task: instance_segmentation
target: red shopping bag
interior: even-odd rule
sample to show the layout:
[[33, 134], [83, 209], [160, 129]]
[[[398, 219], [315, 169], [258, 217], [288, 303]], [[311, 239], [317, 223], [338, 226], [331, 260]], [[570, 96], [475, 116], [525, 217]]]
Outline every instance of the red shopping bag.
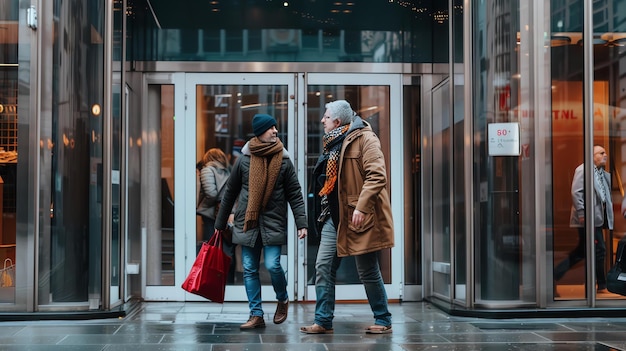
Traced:
[[206, 298], [214, 302], [223, 303], [226, 283], [231, 257], [225, 254], [222, 249], [222, 235], [215, 234], [208, 242], [204, 242], [187, 278], [182, 285], [183, 289], [189, 292]]

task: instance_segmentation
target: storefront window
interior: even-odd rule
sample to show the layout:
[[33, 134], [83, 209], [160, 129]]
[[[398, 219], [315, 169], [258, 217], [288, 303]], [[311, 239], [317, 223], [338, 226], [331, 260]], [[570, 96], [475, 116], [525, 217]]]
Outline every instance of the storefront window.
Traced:
[[16, 185], [17, 181], [18, 119], [18, 1], [12, 0], [0, 0], [0, 52], [0, 303], [15, 303], [16, 257]]
[[[571, 3], [553, 3], [551, 9], [552, 146], [554, 155], [553, 172], [554, 189], [553, 194], [554, 230], [553, 244], [554, 250], [553, 260], [554, 294], [556, 300], [583, 300], [587, 298], [587, 265], [588, 252], [585, 245], [592, 240], [596, 241], [594, 283], [598, 299], [608, 299], [622, 297], [606, 291], [605, 275], [614, 261], [618, 242], [626, 232], [626, 222], [622, 213], [622, 202], [624, 198], [624, 175], [626, 171], [625, 127], [626, 117], [623, 109], [626, 105], [624, 91], [621, 87], [626, 67], [624, 59], [626, 38], [626, 15], [620, 8], [617, 1], [601, 1], [593, 3], [593, 43], [585, 43], [583, 39], [583, 1]], [[574, 205], [583, 193], [584, 174], [593, 174], [595, 194], [599, 194], [602, 187], [594, 175], [594, 164], [609, 173], [610, 185], [608, 197], [603, 203], [608, 204], [606, 221], [594, 219], [594, 224], [598, 227], [594, 233], [587, 233], [579, 218], [581, 214], [581, 206]], [[589, 45], [593, 45], [593, 82], [587, 82], [584, 77], [584, 52]], [[584, 154], [591, 152], [585, 148], [585, 140], [592, 127], [593, 131], [594, 161], [584, 165]], [[585, 115], [584, 92], [589, 86], [593, 88], [593, 116]], [[606, 162], [598, 162], [595, 158], [601, 148], [605, 150], [607, 157]], [[602, 195], [595, 203], [600, 206]]]

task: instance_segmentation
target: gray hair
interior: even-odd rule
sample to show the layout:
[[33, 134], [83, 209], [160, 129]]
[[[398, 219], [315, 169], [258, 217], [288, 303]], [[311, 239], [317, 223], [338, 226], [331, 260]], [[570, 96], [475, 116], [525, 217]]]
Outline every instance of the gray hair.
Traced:
[[336, 100], [325, 105], [325, 108], [329, 110], [330, 120], [339, 120], [341, 123], [341, 125], [346, 125], [351, 123], [353, 119], [356, 114], [352, 109], [349, 103], [345, 100]]

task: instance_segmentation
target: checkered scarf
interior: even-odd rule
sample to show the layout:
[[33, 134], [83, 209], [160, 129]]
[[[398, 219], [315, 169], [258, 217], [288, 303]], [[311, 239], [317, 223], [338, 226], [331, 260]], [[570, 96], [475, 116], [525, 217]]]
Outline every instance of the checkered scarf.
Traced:
[[338, 163], [341, 146], [346, 133], [349, 129], [350, 125], [347, 124], [334, 129], [327, 133], [323, 137], [323, 152], [325, 156], [328, 156], [328, 161], [326, 167], [326, 179], [323, 187], [318, 194], [321, 196], [325, 196], [331, 193], [337, 180], [338, 167]]

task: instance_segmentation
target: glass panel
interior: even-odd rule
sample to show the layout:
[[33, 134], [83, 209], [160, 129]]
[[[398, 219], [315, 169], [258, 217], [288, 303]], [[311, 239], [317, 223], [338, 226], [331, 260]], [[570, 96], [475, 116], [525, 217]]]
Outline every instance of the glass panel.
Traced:
[[[606, 143], [608, 137], [608, 145], [604, 143], [609, 159], [605, 169], [611, 173], [611, 187], [610, 191], [613, 205], [614, 221], [613, 230], [603, 230], [606, 246], [606, 259], [602, 262], [606, 271], [619, 259], [617, 250], [619, 241], [626, 236], [626, 201], [624, 189], [626, 182], [626, 92], [624, 88], [624, 76], [626, 76], [626, 14], [623, 1], [615, 0], [593, 2], [594, 22], [594, 36], [599, 36], [600, 40], [594, 45], [594, 89], [598, 89], [594, 94], [594, 141]], [[626, 298], [616, 294], [599, 293], [597, 298]], [[626, 255], [622, 255], [622, 261], [626, 262]], [[597, 260], [598, 264], [603, 260]]]
[[[288, 145], [289, 137], [287, 132], [289, 123], [287, 106], [288, 96], [288, 86], [284, 85], [196, 85], [196, 158], [199, 162], [208, 149], [217, 148], [224, 152], [232, 165], [241, 153], [241, 149], [254, 135], [252, 128], [252, 117], [258, 113], [265, 113], [274, 117], [278, 123], [278, 136], [284, 145]], [[243, 274], [241, 260], [241, 247], [227, 248], [232, 258], [231, 263], [230, 276], [228, 280], [228, 285], [243, 285]], [[196, 229], [196, 241], [198, 251], [203, 240], [208, 240], [213, 232], [212, 227], [215, 222], [197, 216]], [[271, 285], [270, 277], [264, 265], [260, 265], [259, 270], [262, 285]], [[283, 267], [287, 267], [286, 247], [284, 245], [281, 260]], [[200, 188], [198, 179], [197, 188], [198, 195]]]
[[122, 99], [121, 70], [123, 66], [121, 63], [122, 58], [121, 54], [122, 50], [121, 44], [122, 34], [122, 25], [123, 1], [117, 0], [113, 2], [113, 42], [112, 46], [113, 70], [113, 77], [115, 77], [112, 88], [112, 95], [111, 108], [112, 112], [111, 145], [112, 148], [111, 173], [111, 224], [110, 281], [110, 303], [113, 304], [123, 298], [120, 288], [121, 283], [120, 278], [123, 261], [121, 253], [122, 244], [121, 239], [121, 186], [126, 183], [121, 179], [122, 141]]
[[149, 165], [155, 164], [160, 165], [157, 172], [150, 172], [144, 176], [147, 184], [147, 200], [143, 205], [147, 206], [148, 219], [146, 223], [147, 239], [147, 267], [146, 281], [147, 285], [174, 285], [175, 240], [174, 229], [174, 189], [174, 85], [148, 85], [148, 116], [157, 116], [157, 118], [147, 118], [146, 137], [141, 144]]
[[403, 94], [404, 98], [404, 140], [410, 141], [405, 148], [404, 171], [404, 189], [405, 195], [408, 200], [405, 209], [404, 261], [405, 272], [404, 279], [405, 285], [418, 285], [422, 283], [422, 249], [421, 244], [422, 236], [421, 229], [422, 225], [421, 210], [422, 193], [421, 184], [421, 144], [422, 140], [421, 127], [421, 86], [416, 76], [415, 85], [405, 86]]
[[450, 119], [450, 85], [447, 81], [441, 85], [435, 88], [432, 93], [433, 115], [433, 138], [432, 142], [433, 158], [432, 194], [433, 198], [432, 210], [433, 231], [432, 246], [433, 292], [447, 297], [451, 295], [450, 286], [451, 282], [450, 251], [451, 228], [450, 209], [451, 203], [450, 180], [452, 163], [450, 159], [451, 136]]
[[414, 6], [407, 2], [387, 1], [352, 2], [317, 2], [301, 1], [280, 3], [268, 2], [251, 4], [236, 2], [214, 2], [198, 8], [194, 5], [178, 6], [169, 1], [128, 0], [129, 46], [128, 52], [130, 61], [167, 61], [302, 62], [448, 62], [448, 41], [432, 39], [447, 37], [448, 28], [448, 1], [433, 2]]
[[[348, 101], [359, 116], [369, 123], [380, 139], [386, 163], [387, 171], [389, 173], [390, 147], [390, 140], [391, 136], [389, 128], [390, 116], [390, 87], [370, 85], [365, 86], [353, 85], [309, 85], [307, 89], [307, 142], [306, 146], [307, 156], [307, 183], [311, 189], [313, 169], [319, 157], [323, 150], [322, 145], [323, 130], [321, 120], [325, 110], [325, 104], [334, 100], [343, 99]], [[315, 285], [315, 262], [320, 238], [314, 213], [320, 213], [314, 209], [319, 207], [312, 193], [308, 193], [309, 222], [309, 234], [307, 238], [307, 285]], [[361, 284], [356, 269], [354, 257], [350, 256], [343, 259], [337, 271], [336, 281], [337, 285], [348, 284]], [[383, 280], [386, 284], [391, 284], [391, 250], [387, 249], [380, 252], [380, 263]]]
[[[73, 302], [89, 302], [89, 308], [98, 308], [101, 291], [102, 200], [102, 124], [101, 107], [103, 103], [103, 23], [100, 19], [103, 12], [103, 1], [84, 1], [67, 8], [60, 3], [54, 3], [54, 26], [52, 55], [51, 68], [52, 86], [46, 87], [52, 92], [41, 99], [51, 99], [51, 120], [42, 119], [40, 132], [42, 146], [40, 161], [40, 213], [50, 215], [40, 216], [38, 286], [38, 305]], [[84, 31], [92, 32], [91, 36], [76, 35]], [[59, 77], [73, 77], [73, 79], [63, 79]]]
[[[465, 174], [465, 121], [464, 110], [465, 104], [463, 70], [464, 65], [453, 65], [454, 72], [453, 111], [454, 118], [453, 141], [453, 166], [454, 228], [454, 267], [455, 299], [465, 300], [466, 296], [468, 263], [467, 258], [467, 244], [466, 209], [465, 192], [467, 184]], [[464, 21], [462, 0], [453, 0], [453, 28], [452, 35], [454, 62], [463, 62], [463, 29]]]
[[[586, 299], [586, 237], [584, 229], [578, 223], [577, 215], [574, 223], [572, 222], [573, 194], [572, 194], [575, 169], [584, 162], [584, 124], [585, 119], [583, 107], [583, 48], [582, 44], [583, 18], [583, 1], [576, 1], [568, 3], [551, 3], [551, 27], [552, 31], [551, 62], [552, 107], [553, 193], [553, 201], [552, 206], [554, 218], [553, 241], [553, 259], [554, 297], [562, 299]], [[606, 97], [606, 87], [596, 86], [602, 92], [602, 96]], [[598, 140], [608, 149], [608, 142]], [[601, 128], [597, 131], [602, 133], [602, 125], [593, 125]], [[582, 182], [583, 171], [578, 179]], [[597, 82], [602, 85], [607, 82]], [[577, 188], [582, 189], [582, 184]]]
[[[129, 169], [125, 172], [126, 180], [126, 210], [124, 215], [126, 216], [125, 235], [125, 261], [139, 266], [142, 260], [142, 227], [144, 227], [142, 216], [142, 204], [147, 203], [142, 200], [142, 178], [145, 174], [142, 175], [142, 163], [144, 159], [142, 156], [142, 120], [139, 118], [130, 118], [136, 115], [130, 111], [136, 111], [138, 107], [135, 101], [141, 100], [135, 95], [136, 91], [125, 85], [124, 87], [125, 103], [123, 114], [126, 131], [123, 135], [126, 148], [126, 159], [123, 166]], [[137, 275], [131, 275], [126, 271], [126, 289], [124, 298], [127, 298], [135, 292], [131, 290], [137, 284], [130, 284], [139, 279]], [[143, 267], [144, 270], [149, 267]]]
[[[474, 205], [476, 268], [476, 301], [535, 301], [534, 235], [533, 231], [535, 220], [534, 169], [531, 154], [527, 152], [532, 135], [534, 120], [531, 112], [533, 75], [519, 75], [520, 67], [531, 67], [530, 58], [534, 55], [532, 40], [527, 30], [520, 33], [520, 21], [527, 24], [531, 7], [520, 8], [519, 1], [492, 1], [475, 3], [478, 28], [475, 32], [474, 62], [490, 63], [476, 65], [474, 93], [474, 183], [475, 201]], [[525, 148], [515, 144], [504, 150], [497, 149], [500, 145], [489, 140], [511, 140], [507, 138], [497, 139], [499, 133], [489, 134], [490, 127], [504, 133], [518, 131], [525, 140], [526, 154], [520, 151]], [[499, 128], [495, 123], [503, 123]]]
[[465, 192], [466, 185], [464, 161], [465, 141], [465, 135], [464, 102], [463, 81], [460, 74], [456, 74], [454, 82], [454, 104], [452, 113], [454, 114], [453, 139], [453, 170], [452, 175], [453, 179], [454, 217], [454, 234], [455, 290], [455, 299], [466, 299], [467, 273], [467, 245], [466, 222], [465, 217], [466, 213]]
[[16, 192], [18, 157], [17, 158], [18, 144], [18, 25], [19, 20], [18, 13], [19, 8], [17, 0], [0, 0], [0, 62], [0, 303], [15, 303], [16, 253], [16, 217], [17, 199]]

